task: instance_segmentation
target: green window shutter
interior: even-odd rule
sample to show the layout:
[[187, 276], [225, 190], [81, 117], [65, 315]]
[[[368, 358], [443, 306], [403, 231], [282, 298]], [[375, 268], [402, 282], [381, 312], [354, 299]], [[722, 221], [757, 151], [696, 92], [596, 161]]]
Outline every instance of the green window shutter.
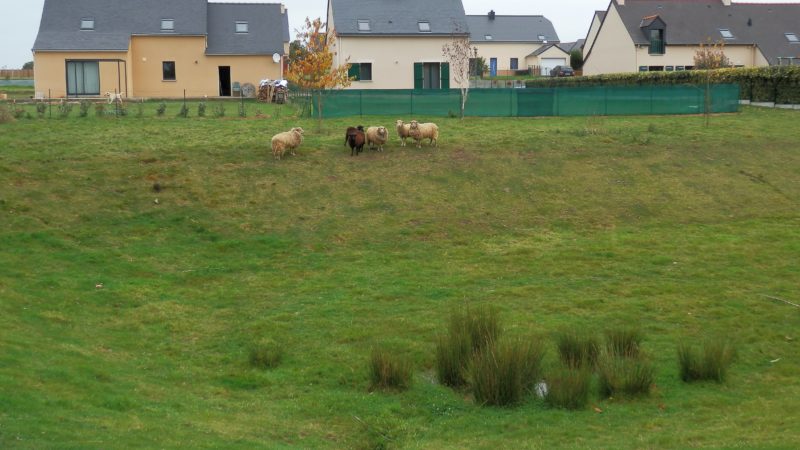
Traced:
[[424, 78], [423, 73], [423, 63], [414, 63], [414, 89], [419, 90], [423, 89], [423, 82]]
[[450, 70], [449, 63], [441, 63], [440, 70], [441, 85], [441, 89], [446, 90], [450, 90]]
[[351, 80], [358, 81], [360, 80], [360, 64], [355, 63], [357, 64], [350, 64], [348, 71], [348, 76]]

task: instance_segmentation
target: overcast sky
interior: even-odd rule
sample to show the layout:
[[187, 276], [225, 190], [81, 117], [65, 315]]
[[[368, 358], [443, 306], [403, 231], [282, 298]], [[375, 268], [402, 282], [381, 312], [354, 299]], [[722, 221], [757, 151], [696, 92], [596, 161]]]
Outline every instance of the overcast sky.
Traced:
[[[467, 14], [486, 14], [490, 8], [500, 15], [522, 15], [541, 14], [552, 21], [562, 42], [574, 41], [585, 37], [594, 11], [607, 9], [609, 0], [491, 0], [462, 0]], [[44, 0], [0, 0], [0, 68], [19, 68], [27, 61], [32, 60], [31, 50], [38, 30]], [[325, 17], [328, 0], [283, 0], [289, 11], [292, 40], [295, 36], [295, 30], [301, 26], [305, 17]], [[250, 3], [277, 2], [281, 0], [233, 0], [241, 3]], [[786, 0], [748, 0], [748, 2], [767, 3], [786, 3]], [[231, 2], [232, 0], [214, 0], [214, 2]]]

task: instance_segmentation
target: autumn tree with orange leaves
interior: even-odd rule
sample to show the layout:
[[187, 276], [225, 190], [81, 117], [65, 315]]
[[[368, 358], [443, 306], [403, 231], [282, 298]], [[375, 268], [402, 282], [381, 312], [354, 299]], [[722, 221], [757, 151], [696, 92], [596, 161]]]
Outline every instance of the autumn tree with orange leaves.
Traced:
[[298, 31], [297, 38], [302, 49], [290, 61], [286, 77], [288, 81], [304, 89], [318, 91], [317, 100], [317, 113], [322, 119], [322, 98], [325, 90], [349, 86], [351, 82], [348, 76], [349, 64], [345, 64], [336, 68], [332, 67], [336, 53], [331, 50], [335, 43], [335, 33], [327, 33], [322, 29], [326, 26], [319, 17], [313, 20], [306, 18], [304, 28]]

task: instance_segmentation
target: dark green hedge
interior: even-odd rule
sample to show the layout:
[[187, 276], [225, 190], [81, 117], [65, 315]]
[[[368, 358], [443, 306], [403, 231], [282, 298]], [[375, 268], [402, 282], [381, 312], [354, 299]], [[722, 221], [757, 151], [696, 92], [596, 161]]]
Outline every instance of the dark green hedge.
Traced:
[[653, 72], [599, 75], [582, 77], [562, 78], [543, 78], [529, 81], [525, 84], [530, 88], [582, 86], [611, 86], [642, 85], [705, 84], [709, 76], [711, 84], [738, 84], [740, 88], [740, 98], [757, 102], [775, 102], [781, 104], [800, 104], [800, 66], [785, 67], [776, 67], [723, 69], [709, 71]]

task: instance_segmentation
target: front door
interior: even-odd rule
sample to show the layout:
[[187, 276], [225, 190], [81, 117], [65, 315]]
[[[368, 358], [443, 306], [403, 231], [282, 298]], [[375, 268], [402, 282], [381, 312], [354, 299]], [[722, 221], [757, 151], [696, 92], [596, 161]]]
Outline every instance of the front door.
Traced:
[[99, 65], [99, 61], [66, 61], [67, 81], [67, 95], [69, 96], [100, 95]]
[[231, 96], [231, 73], [230, 66], [219, 66], [219, 95], [222, 97], [227, 97]]
[[490, 58], [490, 76], [492, 77], [496, 77], [497, 75], [497, 67], [498, 69], [497, 62], [497, 58]]

